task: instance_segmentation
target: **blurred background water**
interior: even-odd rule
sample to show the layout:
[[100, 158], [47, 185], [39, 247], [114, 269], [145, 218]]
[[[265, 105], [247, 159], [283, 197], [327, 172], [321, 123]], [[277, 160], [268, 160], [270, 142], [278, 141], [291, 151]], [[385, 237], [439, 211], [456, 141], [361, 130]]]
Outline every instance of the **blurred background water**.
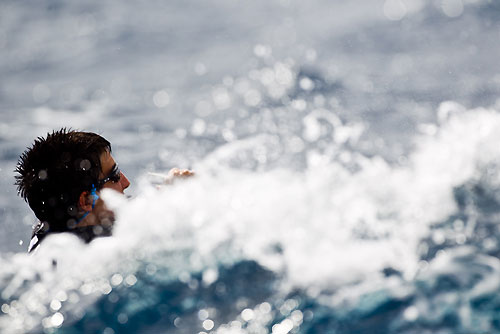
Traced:
[[[199, 333], [488, 333], [500, 331], [497, 296], [500, 288], [499, 195], [500, 79], [500, 4], [486, 0], [409, 0], [307, 1], [283, 0], [240, 2], [226, 0], [198, 1], [4, 1], [0, 2], [0, 252], [1, 328], [4, 333]], [[115, 238], [83, 247], [70, 237], [53, 238], [35, 258], [24, 255], [35, 217], [15, 192], [13, 171], [20, 153], [38, 137], [61, 127], [99, 132], [112, 143], [115, 158], [132, 182], [130, 203], [111, 197], [119, 216]], [[175, 166], [194, 169], [199, 177], [158, 193], [150, 188], [144, 178], [148, 171], [164, 172]], [[58, 258], [57, 270], [51, 267], [52, 258]]]

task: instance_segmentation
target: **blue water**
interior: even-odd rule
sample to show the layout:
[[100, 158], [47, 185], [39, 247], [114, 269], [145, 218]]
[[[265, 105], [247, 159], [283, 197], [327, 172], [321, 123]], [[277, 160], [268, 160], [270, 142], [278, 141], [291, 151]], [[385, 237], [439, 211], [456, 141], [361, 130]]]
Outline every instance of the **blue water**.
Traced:
[[[500, 124], [499, 5], [493, 1], [463, 0], [254, 1], [248, 3], [218, 0], [208, 2], [182, 1], [119, 2], [7, 1], [0, 2], [0, 261], [0, 333], [349, 333], [437, 333], [474, 334], [500, 332], [499, 314], [500, 268], [499, 222], [500, 212]], [[84, 245], [70, 236], [49, 237], [36, 255], [25, 255], [34, 216], [16, 194], [13, 179], [17, 157], [35, 138], [63, 126], [98, 132], [112, 142], [114, 157], [132, 182], [129, 199], [102, 194], [118, 215], [114, 236]], [[174, 166], [196, 170], [197, 176], [157, 191], [148, 172], [165, 172]]]

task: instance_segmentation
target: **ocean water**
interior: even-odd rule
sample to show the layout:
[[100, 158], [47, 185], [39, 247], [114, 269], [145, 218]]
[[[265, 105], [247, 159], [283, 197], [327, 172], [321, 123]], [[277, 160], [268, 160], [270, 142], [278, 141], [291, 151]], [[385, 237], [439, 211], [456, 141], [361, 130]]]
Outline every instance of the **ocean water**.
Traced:
[[[474, 334], [500, 332], [500, 240], [500, 99], [500, 24], [500, 7], [495, 1], [465, 0], [251, 1], [119, 1], [74, 3], [50, 0], [18, 2], [0, 1], [0, 333], [256, 333], [366, 334], [413, 333]], [[19, 155], [35, 138], [60, 127], [96, 131], [112, 142], [114, 157], [132, 182], [129, 200], [110, 192], [101, 194], [118, 215], [113, 237], [98, 239], [86, 246], [71, 235], [50, 236], [35, 255], [25, 254], [35, 216], [16, 194], [13, 171]], [[163, 173], [174, 167], [194, 169], [196, 176], [158, 189], [149, 172]]]

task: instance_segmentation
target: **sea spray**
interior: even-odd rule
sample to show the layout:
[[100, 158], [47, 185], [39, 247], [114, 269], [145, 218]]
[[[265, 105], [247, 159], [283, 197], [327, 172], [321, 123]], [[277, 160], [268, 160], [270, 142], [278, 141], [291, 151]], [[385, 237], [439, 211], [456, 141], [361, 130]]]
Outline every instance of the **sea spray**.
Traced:
[[[483, 241], [467, 244], [481, 226], [482, 211], [470, 216], [474, 203], [469, 203], [468, 216], [461, 213], [463, 206], [457, 196], [457, 189], [468, 183], [478, 184], [490, 179], [486, 193], [497, 194], [497, 164], [500, 157], [495, 148], [499, 138], [500, 116], [493, 110], [463, 110], [449, 115], [435, 132], [418, 138], [416, 149], [405, 165], [392, 165], [377, 157], [368, 158], [352, 152], [351, 157], [360, 168], [353, 171], [341, 163], [312, 156], [305, 171], [280, 169], [258, 172], [231, 168], [223, 158], [218, 163], [210, 156], [196, 167], [197, 176], [159, 188], [143, 181], [138, 195], [130, 200], [111, 192], [102, 192], [103, 197], [118, 214], [113, 237], [99, 238], [87, 246], [68, 234], [49, 236], [34, 256], [20, 254], [2, 260], [2, 313], [0, 325], [5, 333], [41, 331], [68, 333], [78, 329], [107, 328], [120, 332], [168, 329], [174, 332], [207, 331], [253, 333], [266, 329], [274, 332], [311, 331], [339, 327], [368, 333], [370, 319], [378, 316], [380, 332], [410, 332], [415, 324], [429, 328], [492, 328], [493, 309], [487, 307], [496, 303], [491, 294], [498, 290], [498, 260], [493, 256], [499, 244], [481, 247]], [[433, 311], [440, 302], [449, 307], [439, 312]], [[459, 236], [471, 228], [464, 240]]]

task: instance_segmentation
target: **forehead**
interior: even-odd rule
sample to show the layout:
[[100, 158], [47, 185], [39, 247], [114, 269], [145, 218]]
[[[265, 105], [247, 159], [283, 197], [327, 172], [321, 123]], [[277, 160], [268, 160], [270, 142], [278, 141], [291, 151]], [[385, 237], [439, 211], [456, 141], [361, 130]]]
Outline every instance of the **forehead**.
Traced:
[[101, 176], [103, 176], [109, 174], [112, 170], [116, 163], [110, 152], [106, 150], [106, 151], [102, 153], [100, 157], [101, 169]]

